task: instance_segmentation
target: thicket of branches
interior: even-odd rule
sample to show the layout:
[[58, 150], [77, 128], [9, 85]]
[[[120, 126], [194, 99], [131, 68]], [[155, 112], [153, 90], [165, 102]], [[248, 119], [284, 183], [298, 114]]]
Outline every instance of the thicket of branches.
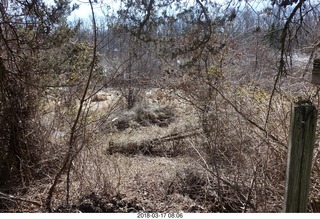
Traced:
[[15, 1], [11, 2], [5, 1], [0, 3], [1, 21], [0, 35], [1, 49], [0, 59], [1, 63], [1, 142], [0, 146], [1, 150], [1, 185], [8, 189], [13, 185], [19, 185], [26, 187], [36, 178], [38, 177], [37, 168], [38, 163], [41, 159], [42, 154], [46, 149], [44, 142], [45, 134], [41, 126], [38, 113], [42, 98], [44, 98], [44, 92], [48, 86], [55, 86], [55, 78], [57, 78], [65, 73], [57, 68], [53, 68], [55, 59], [49, 62], [50, 57], [47, 52], [57, 49], [62, 49], [64, 45], [68, 43], [67, 36], [72, 36], [74, 30], [68, 28], [65, 18], [70, 12], [70, 8], [67, 1], [60, 1], [53, 7], [48, 7], [42, 2]]
[[[154, 87], [163, 88], [189, 104], [195, 111], [202, 138], [201, 151], [196, 150], [197, 140], [189, 142], [202, 161], [203, 166], [217, 183], [219, 210], [224, 211], [223, 203], [227, 202], [223, 192], [229, 193], [235, 192], [244, 204], [244, 213], [249, 207], [253, 211], [267, 211], [267, 205], [263, 198], [271, 194], [278, 198], [282, 191], [280, 185], [270, 186], [282, 180], [281, 163], [276, 170], [279, 177], [270, 180], [272, 165], [276, 165], [276, 159], [283, 160], [286, 152], [286, 115], [281, 113], [286, 110], [284, 98], [294, 98], [282, 90], [280, 84], [290, 84], [287, 78], [296, 66], [295, 54], [309, 55], [309, 63], [300, 77], [304, 77], [313, 58], [318, 57], [319, 39], [319, 3], [305, 0], [271, 1], [266, 6], [258, 5], [256, 1], [229, 1], [221, 5], [211, 1], [195, 0], [192, 4], [186, 1], [158, 0], [141, 1], [121, 0], [121, 7], [114, 14], [106, 7], [104, 17], [98, 19], [95, 15], [92, 1], [87, 2], [91, 9], [91, 20], [87, 23], [81, 21], [71, 24], [66, 17], [78, 7], [67, 0], [60, 0], [49, 6], [42, 1], [1, 1], [0, 8], [0, 200], [10, 199], [9, 193], [24, 195], [36, 181], [48, 178], [52, 181], [41, 203], [20, 198], [12, 199], [31, 203], [40, 206], [45, 211], [51, 211], [59, 181], [66, 176], [65, 200], [60, 203], [70, 210], [70, 193], [72, 189], [74, 165], [81, 153], [92, 148], [99, 129], [112, 111], [100, 116], [91, 113], [91, 98], [101, 90], [111, 87], [118, 90], [125, 99], [125, 109], [132, 110], [139, 103], [143, 89]], [[0, 204], [0, 209], [10, 208], [9, 203]], [[254, 166], [244, 174], [239, 171], [250, 166]], [[231, 128], [236, 124], [249, 124], [247, 126]], [[260, 154], [254, 151], [258, 144]], [[228, 177], [223, 174], [224, 170], [229, 171]], [[228, 206], [233, 210], [240, 206]], [[254, 137], [249, 138], [245, 131]], [[250, 200], [256, 197], [255, 204]], [[238, 189], [242, 184], [245, 189]], [[278, 104], [273, 105], [274, 98]], [[308, 89], [309, 95], [314, 93]]]

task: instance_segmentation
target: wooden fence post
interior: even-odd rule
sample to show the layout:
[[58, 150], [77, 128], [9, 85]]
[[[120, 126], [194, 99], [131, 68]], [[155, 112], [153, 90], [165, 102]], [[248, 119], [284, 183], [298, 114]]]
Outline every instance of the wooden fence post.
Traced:
[[320, 59], [318, 58], [319, 59], [314, 59], [313, 65], [312, 76], [311, 83], [316, 85], [320, 85]]
[[313, 149], [315, 141], [315, 136], [317, 116], [317, 108], [308, 100], [304, 100], [293, 103], [291, 111], [291, 115], [289, 139], [288, 156], [286, 178], [286, 185], [284, 209], [285, 212], [307, 212], [308, 197], [310, 184], [311, 166], [312, 165]]

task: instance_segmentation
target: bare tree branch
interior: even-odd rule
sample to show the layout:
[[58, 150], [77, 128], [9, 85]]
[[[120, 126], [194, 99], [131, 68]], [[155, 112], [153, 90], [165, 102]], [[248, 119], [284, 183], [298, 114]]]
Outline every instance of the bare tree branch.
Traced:
[[90, 71], [88, 77], [79, 106], [76, 117], [73, 123], [70, 134], [69, 143], [69, 148], [65, 158], [62, 166], [56, 175], [54, 181], [49, 190], [48, 195], [46, 201], [46, 207], [49, 212], [52, 212], [51, 205], [51, 201], [57, 184], [63, 173], [67, 170], [67, 198], [66, 196], [67, 205], [69, 205], [69, 196], [70, 178], [70, 174], [72, 163], [78, 153], [80, 152], [84, 145], [77, 150], [75, 145], [77, 136], [76, 137], [77, 130], [78, 132], [79, 121], [83, 113], [83, 109], [91, 80], [93, 76], [94, 69], [97, 57], [97, 30], [94, 10], [93, 9], [93, 5], [91, 0], [89, 1], [91, 8], [93, 27], [93, 36], [94, 34], [93, 43], [93, 56], [90, 67]]
[[19, 197], [7, 194], [0, 192], [0, 200], [3, 199], [5, 199], [15, 201], [19, 201], [29, 203], [37, 206], [40, 207], [42, 206], [42, 204], [38, 202], [34, 201]]
[[287, 43], [288, 45], [287, 39], [290, 29], [290, 24], [291, 24], [294, 17], [299, 9], [301, 9], [302, 5], [304, 4], [306, 0], [300, 0], [291, 13], [286, 22], [283, 29], [282, 28], [282, 32], [280, 40], [281, 45], [280, 56], [278, 71], [277, 75], [276, 75], [272, 91], [270, 97], [269, 102], [269, 106], [267, 110], [267, 113], [265, 121], [265, 126], [266, 128], [269, 119], [271, 108], [273, 98], [275, 93], [277, 89], [277, 86], [281, 77], [286, 75], [287, 73], [286, 62], [287, 48], [286, 50]]

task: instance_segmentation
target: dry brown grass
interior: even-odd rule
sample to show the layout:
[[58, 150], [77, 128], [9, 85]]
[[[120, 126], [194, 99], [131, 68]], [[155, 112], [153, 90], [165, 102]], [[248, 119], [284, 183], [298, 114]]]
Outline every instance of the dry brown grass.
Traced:
[[[93, 103], [99, 105], [90, 109], [85, 146], [74, 161], [71, 171], [70, 206], [65, 206], [66, 188], [66, 177], [61, 179], [54, 194], [53, 201], [54, 210], [60, 212], [80, 211], [85, 212], [135, 212], [139, 211], [160, 212], [281, 212], [284, 192], [290, 105], [295, 96], [289, 90], [278, 93], [274, 97], [267, 126], [263, 126], [270, 95], [269, 91], [257, 85], [231, 85], [226, 81], [221, 85], [223, 96], [219, 95], [212, 101], [211, 108], [206, 115], [208, 120], [204, 131], [201, 114], [187, 99], [182, 100], [168, 92], [163, 96], [173, 95], [167, 104], [164, 99], [157, 102], [146, 99], [130, 110], [126, 110], [119, 100], [111, 102], [105, 101]], [[19, 193], [15, 195], [43, 204], [54, 174], [65, 154], [68, 135], [67, 123], [56, 122], [68, 116], [71, 112], [59, 111], [65, 113], [55, 114], [46, 114], [42, 123], [55, 128], [48, 135], [48, 145], [44, 148], [43, 161], [39, 168], [43, 173], [43, 178], [37, 181], [24, 193]], [[311, 184], [309, 211], [317, 211], [320, 187], [317, 179], [320, 173], [319, 160], [319, 142], [317, 139]], [[27, 211], [31, 212], [44, 211], [41, 207], [19, 201], [4, 206], [5, 211]], [[250, 120], [267, 130], [268, 135], [256, 126]], [[308, 94], [314, 94], [315, 90], [310, 89]], [[121, 126], [120, 121], [125, 125]]]

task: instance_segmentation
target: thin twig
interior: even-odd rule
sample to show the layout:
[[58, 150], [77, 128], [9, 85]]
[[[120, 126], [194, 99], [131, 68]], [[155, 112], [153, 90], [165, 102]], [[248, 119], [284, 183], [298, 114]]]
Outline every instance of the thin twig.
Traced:
[[257, 128], [264, 133], [266, 137], [269, 137], [274, 141], [286, 148], [287, 148], [287, 145], [286, 145], [279, 140], [278, 138], [271, 134], [264, 128], [259, 125], [255, 122], [249, 118], [242, 112], [227, 98], [222, 94], [222, 92], [215, 87], [209, 84], [213, 89], [217, 91], [217, 92], [232, 108], [240, 115], [251, 124]]
[[251, 179], [250, 188], [247, 195], [244, 208], [243, 211], [244, 214], [247, 210], [249, 204], [251, 204], [250, 201], [250, 197], [252, 193], [254, 184], [255, 184], [256, 179], [257, 175], [256, 173], [256, 169], [254, 169], [253, 174], [253, 178]]
[[89, 75], [86, 84], [79, 106], [76, 118], [71, 129], [69, 141], [69, 148], [67, 154], [65, 158], [62, 166], [56, 175], [54, 181], [49, 190], [48, 195], [46, 199], [46, 209], [50, 212], [52, 211], [51, 207], [51, 203], [55, 188], [57, 184], [63, 173], [67, 170], [67, 204], [68, 206], [69, 198], [70, 175], [71, 166], [72, 162], [75, 158], [75, 157], [80, 151], [74, 150], [74, 146], [76, 139], [76, 131], [77, 133], [80, 118], [83, 112], [84, 103], [86, 102], [86, 98], [89, 88], [90, 83], [93, 76], [94, 69], [97, 57], [97, 32], [95, 16], [93, 8], [92, 1], [90, 0], [89, 1], [91, 7], [91, 11], [93, 18], [93, 26], [94, 38], [93, 55], [92, 62], [91, 62]]
[[280, 56], [278, 72], [275, 78], [274, 84], [273, 87], [269, 101], [269, 106], [267, 110], [267, 113], [265, 123], [265, 130], [267, 125], [269, 118], [271, 110], [271, 107], [274, 95], [277, 89], [277, 86], [279, 81], [281, 77], [286, 75], [286, 67], [285, 56], [286, 54], [287, 36], [289, 32], [289, 27], [297, 11], [301, 8], [303, 4], [306, 0], [300, 0], [298, 4], [295, 7], [286, 21], [286, 22], [282, 31], [281, 38], [280, 37], [281, 48], [281, 52]]
[[0, 199], [4, 199], [17, 201], [26, 202], [37, 206], [40, 207], [42, 206], [42, 204], [38, 202], [29, 200], [24, 198], [19, 197], [7, 194], [0, 192]]
[[[240, 192], [236, 187], [226, 180], [222, 178], [222, 177], [218, 175], [211, 169], [206, 161], [197, 148], [190, 142], [193, 148], [199, 156], [203, 162], [204, 164], [205, 165], [200, 165], [213, 176], [217, 178], [222, 182], [228, 186], [236, 192], [242, 200], [246, 200], [246, 196], [245, 198], [243, 194], [240, 193]], [[248, 202], [248, 205], [253, 208], [255, 207], [251, 204], [253, 203]]]

